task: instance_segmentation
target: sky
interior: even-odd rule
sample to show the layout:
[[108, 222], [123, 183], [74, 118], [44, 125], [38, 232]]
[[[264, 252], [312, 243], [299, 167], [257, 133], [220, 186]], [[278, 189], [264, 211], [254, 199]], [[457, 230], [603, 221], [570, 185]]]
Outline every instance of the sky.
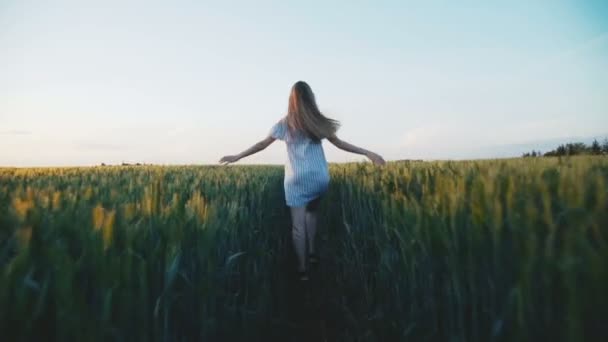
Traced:
[[[337, 135], [343, 140], [381, 154], [386, 159], [469, 159], [517, 156], [554, 142], [608, 137], [608, 2], [602, 0], [492, 1], [264, 1], [85, 1], [50, 1], [0, 0], [0, 166], [49, 166], [115, 164], [119, 163], [214, 164], [224, 155], [235, 154], [266, 137], [272, 125], [285, 115], [290, 88], [298, 79], [310, 83], [323, 113], [343, 123]], [[282, 164], [286, 159], [285, 143], [277, 141], [265, 150], [238, 162]], [[323, 141], [328, 162], [361, 161], [365, 157], [344, 152]]]

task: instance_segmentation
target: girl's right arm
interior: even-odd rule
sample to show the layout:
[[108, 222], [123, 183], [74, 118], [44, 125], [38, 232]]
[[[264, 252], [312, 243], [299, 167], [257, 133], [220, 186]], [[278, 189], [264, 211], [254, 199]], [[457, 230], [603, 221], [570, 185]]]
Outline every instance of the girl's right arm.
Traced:
[[269, 136], [266, 138], [258, 142], [246, 150], [236, 155], [231, 155], [225, 156], [220, 159], [220, 163], [225, 165], [226, 164], [233, 163], [243, 158], [256, 153], [263, 150], [271, 144], [276, 140], [273, 136]]
[[335, 146], [345, 151], [357, 154], [364, 155], [370, 159], [374, 164], [379, 165], [384, 165], [385, 163], [384, 159], [379, 155], [375, 153], [365, 149], [361, 148], [339, 139], [335, 134], [334, 136], [326, 138]]

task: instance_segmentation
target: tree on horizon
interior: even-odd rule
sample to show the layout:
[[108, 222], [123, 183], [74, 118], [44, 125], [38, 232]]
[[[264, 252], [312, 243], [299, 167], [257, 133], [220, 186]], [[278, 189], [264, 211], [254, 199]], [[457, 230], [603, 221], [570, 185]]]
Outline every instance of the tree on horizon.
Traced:
[[527, 152], [522, 155], [522, 157], [539, 157], [543, 156], [547, 157], [554, 156], [569, 156], [590, 154], [593, 155], [599, 155], [608, 154], [608, 138], [604, 138], [602, 145], [596, 138], [589, 146], [582, 142], [572, 142], [564, 144], [560, 144], [557, 148], [544, 153], [544, 154], [539, 151], [532, 150], [531, 152]]

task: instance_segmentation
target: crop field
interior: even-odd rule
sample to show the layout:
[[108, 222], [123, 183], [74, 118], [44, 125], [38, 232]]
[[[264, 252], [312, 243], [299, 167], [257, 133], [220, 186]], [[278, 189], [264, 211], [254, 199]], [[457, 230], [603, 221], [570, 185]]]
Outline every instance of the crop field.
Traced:
[[452, 341], [606, 341], [608, 309], [608, 157], [583, 157], [431, 162], [390, 162], [381, 168], [364, 163], [330, 164], [332, 182], [320, 205], [318, 241], [321, 263], [306, 285], [296, 280], [289, 212], [283, 200], [283, 166], [147, 166], [72, 168], [0, 168], [0, 332], [2, 341]]

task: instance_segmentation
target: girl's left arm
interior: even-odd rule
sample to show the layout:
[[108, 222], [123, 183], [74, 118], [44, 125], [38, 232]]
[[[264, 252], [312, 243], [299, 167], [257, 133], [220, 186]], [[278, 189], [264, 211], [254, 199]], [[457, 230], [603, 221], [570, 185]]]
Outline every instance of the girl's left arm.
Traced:
[[383, 165], [386, 163], [383, 158], [379, 155], [375, 153], [365, 149], [358, 147], [340, 139], [334, 134], [333, 136], [327, 138], [332, 144], [341, 149], [348, 152], [359, 154], [367, 156], [374, 164], [379, 165]]
[[276, 140], [273, 136], [269, 136], [266, 138], [258, 142], [246, 150], [236, 155], [230, 155], [222, 157], [219, 162], [224, 165], [229, 163], [233, 163], [243, 158], [256, 153], [265, 149]]

